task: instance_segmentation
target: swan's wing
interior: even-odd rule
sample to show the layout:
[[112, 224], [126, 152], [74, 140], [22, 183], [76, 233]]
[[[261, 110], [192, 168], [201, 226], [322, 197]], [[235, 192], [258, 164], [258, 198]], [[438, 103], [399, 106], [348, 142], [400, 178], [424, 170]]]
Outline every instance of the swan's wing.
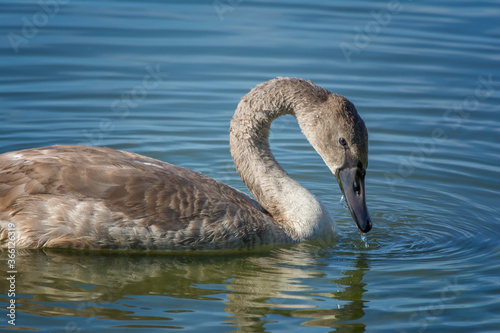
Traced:
[[258, 203], [241, 192], [197, 172], [136, 154], [100, 147], [74, 146], [55, 146], [8, 153], [0, 155], [0, 219], [3, 223], [3, 238], [6, 238], [6, 222], [15, 221], [20, 246], [91, 247], [168, 248], [207, 248], [248, 246], [269, 242], [268, 235], [274, 233], [270, 218]]

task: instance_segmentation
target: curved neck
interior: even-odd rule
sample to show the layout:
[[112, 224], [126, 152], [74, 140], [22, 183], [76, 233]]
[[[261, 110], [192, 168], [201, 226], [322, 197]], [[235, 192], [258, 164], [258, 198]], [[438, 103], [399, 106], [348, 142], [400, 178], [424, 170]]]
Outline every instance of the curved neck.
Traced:
[[[272, 216], [276, 224], [284, 228], [286, 233], [294, 240], [317, 238], [322, 234], [330, 234], [334, 222], [324, 206], [315, 196], [288, 175], [276, 160], [271, 152], [268, 139], [272, 121], [280, 116], [289, 114], [299, 119], [305, 106], [304, 101], [314, 100], [313, 96], [303, 96], [312, 93], [308, 88], [319, 88], [304, 80], [279, 78], [260, 85], [255, 88], [241, 100], [231, 121], [230, 136], [230, 149], [237, 170], [245, 184], [259, 202]], [[323, 229], [330, 228], [329, 232]], [[301, 98], [297, 101], [298, 94]]]

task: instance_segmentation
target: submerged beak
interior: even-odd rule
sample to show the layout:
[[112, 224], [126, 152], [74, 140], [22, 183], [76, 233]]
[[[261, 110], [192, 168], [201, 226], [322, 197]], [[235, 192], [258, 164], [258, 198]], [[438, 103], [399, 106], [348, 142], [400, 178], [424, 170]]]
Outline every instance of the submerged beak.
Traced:
[[366, 206], [365, 195], [365, 188], [364, 177], [360, 168], [358, 167], [349, 167], [339, 170], [337, 178], [351, 214], [359, 230], [364, 233], [371, 231], [372, 225], [371, 220]]

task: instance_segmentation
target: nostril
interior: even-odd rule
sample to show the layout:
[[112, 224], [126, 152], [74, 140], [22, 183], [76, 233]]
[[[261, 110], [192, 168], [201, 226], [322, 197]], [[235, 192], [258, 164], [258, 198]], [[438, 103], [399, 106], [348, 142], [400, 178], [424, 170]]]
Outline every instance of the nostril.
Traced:
[[354, 190], [359, 197], [360, 194], [360, 186], [358, 182], [356, 180], [353, 185], [354, 186]]

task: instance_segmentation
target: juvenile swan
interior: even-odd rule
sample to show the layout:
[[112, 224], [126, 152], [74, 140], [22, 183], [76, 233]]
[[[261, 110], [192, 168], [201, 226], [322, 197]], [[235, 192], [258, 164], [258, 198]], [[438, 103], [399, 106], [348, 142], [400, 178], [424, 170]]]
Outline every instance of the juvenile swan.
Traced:
[[18, 247], [37, 248], [44, 247], [94, 249], [210, 249], [249, 248], [265, 244], [298, 242], [308, 239], [317, 240], [330, 239], [336, 235], [335, 222], [323, 204], [312, 194], [289, 176], [276, 161], [270, 150], [268, 139], [271, 122], [280, 116], [290, 114], [296, 118], [304, 134], [335, 176], [345, 197], [352, 216], [360, 231], [367, 232], [373, 227], [366, 207], [364, 181], [368, 158], [368, 134], [364, 123], [351, 102], [308, 81], [295, 78], [276, 78], [257, 86], [242, 98], [231, 121], [230, 132], [230, 149], [237, 171], [255, 199], [233, 188], [200, 173], [137, 154], [101, 147], [79, 146], [55, 146], [10, 152], [0, 155], [0, 247], [14, 244]]

